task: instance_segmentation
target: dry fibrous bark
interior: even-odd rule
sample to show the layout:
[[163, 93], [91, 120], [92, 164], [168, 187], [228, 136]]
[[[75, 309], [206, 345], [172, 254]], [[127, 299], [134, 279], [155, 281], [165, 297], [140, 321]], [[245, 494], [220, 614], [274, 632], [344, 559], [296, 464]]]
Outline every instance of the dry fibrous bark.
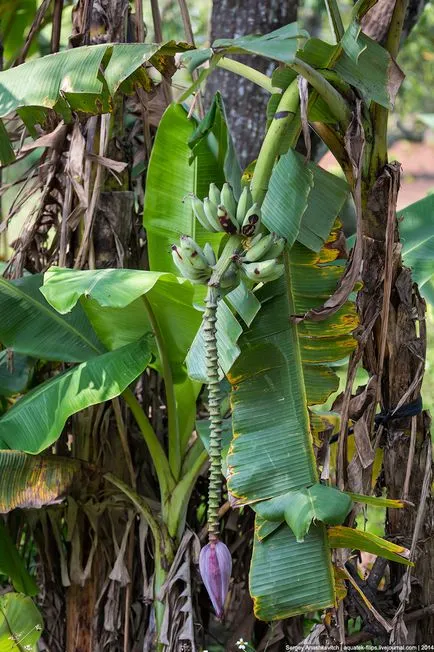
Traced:
[[[235, 141], [236, 150], [243, 167], [256, 157], [265, 132], [266, 110], [269, 97], [267, 93], [249, 81], [230, 72], [217, 68], [209, 78], [206, 89], [206, 99], [208, 104], [217, 90], [221, 92], [225, 101], [229, 124]], [[266, 34], [296, 20], [297, 12], [297, 0], [267, 0], [214, 0], [211, 21], [211, 42], [218, 38], [231, 38], [254, 33]], [[270, 74], [275, 67], [274, 63], [260, 57], [242, 56], [239, 60], [258, 69], [263, 73]]]
[[381, 426], [379, 442], [384, 451], [383, 466], [384, 473], [378, 481], [378, 489], [385, 487], [389, 498], [404, 498], [414, 504], [414, 508], [387, 511], [386, 534], [389, 539], [412, 550], [416, 568], [407, 570], [398, 564], [390, 563], [390, 585], [394, 591], [391, 599], [393, 622], [392, 641], [401, 644], [420, 644], [434, 640], [434, 616], [428, 614], [424, 619], [405, 625], [405, 613], [430, 606], [434, 592], [434, 519], [434, 506], [431, 494], [432, 460], [429, 415], [423, 411], [418, 415], [390, 419], [394, 410], [410, 404], [416, 407], [421, 398], [421, 388], [426, 352], [425, 304], [412, 280], [411, 271], [403, 265], [396, 219], [396, 202], [399, 185], [400, 165], [392, 162], [380, 170], [374, 183], [366, 183], [364, 195], [362, 289], [357, 300], [362, 326], [370, 332], [364, 344], [363, 365], [377, 380], [376, 398], [386, 418]]

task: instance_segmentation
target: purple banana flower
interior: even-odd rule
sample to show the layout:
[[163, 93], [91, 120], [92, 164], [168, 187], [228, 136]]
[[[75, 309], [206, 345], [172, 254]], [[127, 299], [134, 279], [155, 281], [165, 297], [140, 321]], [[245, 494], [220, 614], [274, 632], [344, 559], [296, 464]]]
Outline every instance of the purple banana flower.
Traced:
[[201, 549], [199, 560], [199, 565], [201, 576], [218, 618], [221, 619], [223, 616], [225, 600], [228, 592], [229, 584], [232, 568], [232, 561], [230, 552], [226, 545], [218, 540], [210, 542]]

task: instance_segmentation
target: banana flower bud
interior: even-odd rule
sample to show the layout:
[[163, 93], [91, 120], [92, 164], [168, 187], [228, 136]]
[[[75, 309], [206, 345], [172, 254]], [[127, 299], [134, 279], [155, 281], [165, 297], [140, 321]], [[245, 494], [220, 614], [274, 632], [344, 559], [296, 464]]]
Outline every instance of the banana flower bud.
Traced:
[[226, 545], [220, 541], [216, 540], [209, 543], [202, 548], [199, 559], [199, 567], [202, 579], [212, 603], [217, 616], [220, 620], [223, 616], [224, 606], [229, 587], [229, 583], [232, 569], [232, 561], [230, 552]]

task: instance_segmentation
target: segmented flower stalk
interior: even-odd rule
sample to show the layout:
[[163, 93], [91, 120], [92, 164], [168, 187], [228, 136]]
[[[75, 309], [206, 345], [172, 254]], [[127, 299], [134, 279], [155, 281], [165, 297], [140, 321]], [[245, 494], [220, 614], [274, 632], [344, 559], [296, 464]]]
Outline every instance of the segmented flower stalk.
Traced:
[[210, 465], [208, 499], [208, 519], [209, 539], [210, 543], [216, 541], [219, 536], [219, 519], [218, 514], [221, 495], [221, 449], [222, 433], [221, 398], [219, 375], [217, 343], [217, 309], [219, 297], [218, 288], [209, 286], [205, 302], [206, 306], [203, 317], [206, 354], [206, 360], [208, 383], [208, 397], [210, 424]]

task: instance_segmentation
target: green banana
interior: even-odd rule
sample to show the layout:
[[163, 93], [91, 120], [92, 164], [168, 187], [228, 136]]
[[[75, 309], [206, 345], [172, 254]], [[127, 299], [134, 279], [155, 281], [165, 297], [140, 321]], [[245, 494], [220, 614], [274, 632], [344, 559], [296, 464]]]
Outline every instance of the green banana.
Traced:
[[205, 256], [209, 265], [212, 267], [216, 264], [216, 257], [214, 251], [212, 247], [209, 243], [206, 243], [203, 250]]
[[202, 273], [195, 269], [188, 263], [186, 261], [182, 255], [180, 249], [176, 245], [172, 245], [172, 257], [175, 264], [178, 269], [183, 277], [188, 279], [195, 283], [201, 282], [202, 277]]
[[277, 236], [277, 234], [273, 233], [273, 242], [271, 246], [267, 252], [267, 258], [278, 258], [282, 253], [284, 249], [286, 242], [285, 238]]
[[261, 210], [258, 204], [255, 202], [247, 212], [245, 216], [242, 224], [241, 231], [242, 235], [247, 237], [251, 237], [255, 235], [259, 230], [261, 221]]
[[205, 212], [204, 205], [202, 201], [194, 195], [191, 195], [190, 198], [193, 212], [196, 218], [205, 229], [212, 232], [216, 232], [216, 229], [212, 223], [209, 221]]
[[236, 214], [236, 218], [239, 225], [242, 226], [245, 217], [248, 210], [252, 207], [253, 203], [252, 195], [248, 186], [245, 186], [241, 194], [240, 198], [238, 202]]
[[219, 203], [223, 205], [226, 209], [228, 213], [235, 217], [237, 209], [237, 204], [231, 187], [228, 183], [224, 183], [221, 192], [220, 202]]
[[284, 269], [284, 265], [278, 263], [276, 259], [271, 259], [260, 262], [252, 263], [244, 263], [240, 266], [247, 278], [253, 281], [260, 282], [266, 282], [275, 280], [283, 274]]
[[205, 215], [215, 231], [221, 231], [223, 230], [218, 219], [217, 210], [217, 205], [215, 204], [208, 198], [209, 197], [205, 198], [203, 203]]
[[225, 271], [220, 280], [220, 285], [222, 289], [227, 289], [232, 287], [238, 284], [239, 276], [239, 268], [233, 263], [231, 263], [226, 271]]
[[203, 251], [195, 241], [190, 237], [186, 235], [181, 235], [180, 241], [181, 257], [185, 260], [186, 264], [190, 264], [193, 268], [199, 271], [210, 271], [210, 267], [207, 259]]
[[231, 235], [238, 233], [238, 224], [236, 220], [233, 216], [227, 209], [224, 205], [219, 205], [217, 211], [218, 219], [222, 229], [227, 233]]
[[211, 183], [209, 187], [208, 197], [217, 207], [221, 202], [221, 193], [219, 189], [217, 187], [215, 183]]
[[274, 237], [272, 233], [267, 233], [269, 234], [265, 235], [249, 247], [246, 251], [242, 257], [242, 260], [246, 262], [255, 262], [260, 260], [264, 258], [270, 248], [273, 244]]

